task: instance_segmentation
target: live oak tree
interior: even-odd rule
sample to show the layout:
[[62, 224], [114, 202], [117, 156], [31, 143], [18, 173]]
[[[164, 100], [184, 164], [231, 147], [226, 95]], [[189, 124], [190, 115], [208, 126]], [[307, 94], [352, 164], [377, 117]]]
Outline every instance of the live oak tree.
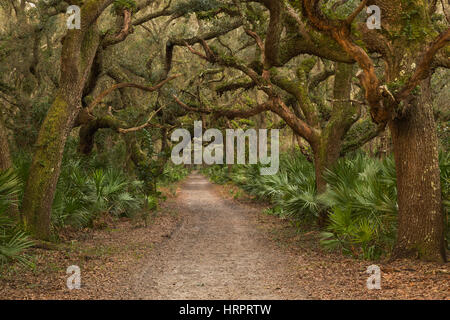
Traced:
[[3, 118], [0, 113], [0, 171], [5, 170], [6, 170], [12, 167], [12, 163], [11, 158], [7, 132], [6, 128], [4, 124]]
[[[133, 9], [126, 3], [116, 7], [117, 15], [117, 25], [105, 33], [101, 33], [98, 26], [98, 20], [101, 14], [112, 4], [114, 0], [100, 0], [80, 3], [74, 2], [69, 4], [81, 5], [81, 29], [68, 30], [64, 37], [61, 54], [61, 73], [56, 96], [39, 131], [22, 205], [23, 217], [25, 228], [33, 234], [36, 238], [48, 240], [50, 236], [50, 216], [56, 185], [59, 175], [64, 147], [68, 136], [74, 126], [83, 107], [83, 96], [95, 82], [97, 73], [93, 70], [94, 62], [102, 50], [125, 40], [132, 30], [132, 15]], [[144, 8], [153, 1], [145, 1], [137, 10]], [[146, 90], [156, 90], [170, 79], [169, 79], [152, 88]], [[151, 18], [166, 14], [166, 10], [154, 14]], [[142, 85], [133, 85], [142, 89], [147, 89]], [[131, 83], [123, 86], [133, 86]]]
[[24, 215], [24, 225], [35, 237], [46, 240], [50, 238], [50, 214], [56, 185], [59, 175], [63, 152], [66, 141], [77, 115], [80, 110], [83, 90], [88, 79], [95, 54], [102, 41], [97, 24], [98, 17], [112, 1], [92, 1], [85, 4], [81, 7], [81, 29], [68, 30], [64, 40], [61, 55], [61, 76], [57, 95], [53, 102], [41, 127], [36, 143], [36, 147], [25, 192], [22, 208]]
[[[126, 88], [135, 88], [148, 92], [156, 91], [175, 77], [169, 75], [169, 68], [153, 81], [156, 85], [150, 86], [144, 83], [123, 82], [117, 68], [108, 65], [111, 61], [104, 63], [103, 59], [108, 56], [108, 49], [126, 40], [136, 27], [142, 26], [146, 30], [151, 29], [144, 24], [160, 17], [167, 17], [166, 27], [174, 20], [196, 11], [205, 9], [201, 1], [179, 1], [174, 4], [170, 1], [161, 8], [154, 7], [155, 1], [142, 1], [137, 4], [133, 1], [122, 1], [104, 0], [106, 1], [68, 2], [56, 1], [59, 9], [49, 15], [61, 14], [68, 4], [80, 5], [81, 9], [81, 30], [67, 30], [62, 40], [59, 80], [55, 81], [56, 88], [53, 101], [41, 126], [34, 148], [34, 153], [29, 175], [26, 185], [22, 208], [24, 226], [34, 237], [46, 240], [50, 238], [50, 218], [55, 189], [60, 170], [63, 152], [67, 138], [74, 127], [81, 126], [82, 137], [80, 149], [88, 152], [94, 135], [99, 128], [108, 127], [122, 134], [146, 128], [150, 125], [149, 121], [135, 127], [127, 128], [125, 123], [112, 118], [100, 118], [91, 111], [108, 95], [117, 89], [121, 92], [122, 100], [126, 98]], [[97, 96], [93, 94], [103, 72], [107, 72], [117, 83]], [[116, 21], [107, 32], [100, 31], [99, 21], [106, 9], [112, 7]], [[214, 37], [239, 27], [239, 22], [234, 22], [228, 27], [212, 31], [204, 37]], [[143, 163], [137, 144], [129, 143], [137, 147], [128, 149], [136, 163]], [[161, 163], [147, 161], [147, 166], [154, 166], [155, 175], [160, 174], [166, 157], [162, 156]], [[163, 125], [160, 135], [164, 145], [166, 130]], [[177, 43], [167, 44], [168, 53]], [[206, 10], [215, 8], [207, 5]]]
[[[446, 24], [434, 24], [432, 17], [436, 13], [437, 1], [404, 0], [392, 1], [383, 0], [361, 1], [350, 15], [339, 19], [323, 12], [320, 0], [292, 1], [314, 29], [332, 39], [352, 58], [357, 62], [361, 70], [359, 76], [374, 122], [388, 125], [392, 136], [397, 174], [398, 203], [399, 207], [397, 243], [393, 253], [394, 257], [418, 257], [423, 260], [441, 262], [446, 260], [444, 244], [444, 216], [442, 207], [438, 160], [438, 147], [435, 122], [433, 116], [430, 89], [430, 78], [436, 67], [449, 67], [449, 50], [450, 30]], [[366, 5], [377, 5], [381, 10], [381, 30], [369, 30], [365, 23], [357, 20], [358, 15], [365, 9]], [[378, 53], [385, 63], [382, 77], [376, 70], [370, 53]]]
[[[419, 257], [424, 260], [445, 261], [441, 191], [437, 158], [438, 147], [432, 109], [430, 78], [436, 68], [449, 68], [448, 21], [436, 14], [441, 8], [440, 2], [419, 0], [377, 1], [250, 0], [208, 1], [197, 0], [175, 1], [130, 0], [48, 1], [13, 0], [4, 5], [13, 23], [1, 30], [0, 43], [0, 103], [6, 104], [0, 124], [0, 162], [10, 166], [7, 150], [8, 144], [3, 124], [11, 125], [10, 117], [29, 114], [39, 98], [50, 97], [52, 103], [42, 123], [36, 143], [32, 146], [34, 155], [22, 205], [25, 226], [36, 238], [49, 239], [51, 208], [66, 141], [73, 128], [79, 128], [79, 151], [88, 154], [94, 149], [96, 132], [104, 129], [126, 141], [127, 151], [137, 170], [160, 174], [168, 155], [164, 152], [155, 160], [134, 133], [151, 128], [154, 141], [161, 141], [160, 151], [167, 151], [170, 146], [167, 137], [173, 127], [181, 125], [177, 118], [186, 115], [168, 102], [177, 90], [185, 93], [175, 100], [185, 111], [212, 114], [212, 118], [248, 118], [268, 111], [278, 115], [297, 134], [310, 144], [316, 171], [317, 191], [322, 192], [326, 186], [321, 174], [346, 152], [357, 149], [388, 126], [393, 140], [397, 173], [399, 215], [397, 244], [394, 253], [396, 257]], [[82, 30], [55, 31], [69, 3], [81, 6]], [[374, 125], [354, 139], [348, 140], [348, 134], [365, 111], [364, 105], [368, 105]], [[141, 50], [148, 60], [143, 64], [134, 62], [134, 56], [127, 51], [132, 40], [136, 46], [145, 36], [154, 40], [153, 48]], [[381, 30], [367, 29], [365, 9], [369, 4], [381, 7]], [[234, 98], [243, 90], [258, 90], [264, 98], [262, 102], [231, 100], [228, 93], [235, 90]], [[171, 69], [183, 70], [185, 78], [211, 78], [209, 83], [194, 84], [171, 77]], [[179, 46], [217, 66], [204, 70], [187, 55], [180, 53]], [[190, 29], [192, 20], [180, 20], [195, 15], [198, 32], [170, 32], [174, 29]], [[152, 102], [146, 105], [137, 98], [136, 90], [153, 95]], [[27, 132], [17, 124], [16, 132]], [[154, 179], [148, 189], [155, 190]], [[323, 91], [330, 84], [334, 90]], [[218, 98], [214, 93], [225, 94]]]
[[[282, 1], [253, 1], [263, 4], [270, 12], [270, 20], [264, 43], [253, 30], [245, 30], [257, 43], [261, 50], [263, 59], [258, 70], [234, 58], [220, 53], [202, 40], [203, 53], [186, 44], [191, 52], [210, 62], [239, 70], [248, 76], [256, 87], [268, 94], [267, 102], [247, 110], [214, 110], [215, 113], [234, 116], [249, 116], [267, 110], [275, 112], [287, 122], [290, 127], [308, 140], [313, 141], [316, 131], [305, 121], [297, 119], [273, 88], [277, 80], [273, 71], [297, 55], [307, 53], [339, 62], [352, 64], [356, 62], [361, 70], [358, 75], [373, 121], [380, 127], [389, 126], [393, 142], [397, 175], [399, 215], [398, 224], [398, 237], [393, 257], [418, 257], [423, 260], [445, 261], [444, 236], [444, 217], [441, 198], [436, 130], [431, 105], [430, 76], [437, 67], [448, 67], [448, 43], [450, 32], [446, 23], [435, 23], [432, 17], [437, 7], [437, 1], [362, 1], [350, 12], [340, 18], [330, 12], [322, 12], [322, 1], [291, 1], [296, 11]], [[366, 5], [378, 5], [382, 11], [381, 31], [368, 29], [365, 21], [367, 17], [358, 18]], [[375, 58], [384, 61], [383, 76], [376, 72]], [[290, 23], [281, 23], [286, 15], [290, 16]], [[296, 35], [292, 35], [292, 21], [296, 26]], [[289, 36], [280, 41], [283, 32]], [[301, 98], [304, 105], [308, 99]]]
[[[346, 151], [360, 147], [384, 129], [384, 125], [377, 126], [354, 141], [345, 141], [345, 136], [354, 123], [361, 117], [361, 104], [351, 99], [352, 91], [353, 63], [336, 62], [335, 70], [325, 68], [321, 71], [311, 71], [317, 64], [317, 58], [307, 58], [300, 62], [289, 63], [295, 57], [307, 52], [301, 47], [291, 51], [289, 58], [281, 58], [281, 45], [292, 40], [291, 35], [298, 32], [295, 20], [300, 18], [291, 9], [280, 2], [258, 1], [269, 10], [269, 22], [266, 30], [250, 22], [244, 23], [244, 31], [254, 42], [258, 53], [257, 60], [246, 64], [228, 48], [219, 49], [225, 45], [220, 42], [209, 45], [204, 39], [200, 40], [204, 53], [198, 51], [185, 41], [185, 44], [191, 52], [211, 63], [241, 71], [244, 77], [218, 86], [217, 91], [222, 93], [230, 90], [255, 88], [265, 93], [267, 102], [242, 108], [200, 108], [187, 105], [176, 98], [177, 102], [187, 110], [227, 117], [229, 119], [251, 117], [267, 110], [280, 116], [295, 133], [306, 140], [311, 147], [315, 167], [317, 192], [321, 193], [325, 191], [326, 185], [323, 175], [326, 169], [331, 169], [336, 160]], [[331, 108], [328, 102], [314, 95], [314, 90], [322, 82], [327, 80], [330, 76], [334, 76]], [[315, 48], [316, 54], [325, 57], [332, 56], [327, 49]], [[319, 221], [320, 226], [325, 225], [328, 212], [322, 211]], [[280, 69], [294, 69], [289, 76]], [[315, 35], [310, 33], [307, 39], [312, 39]], [[287, 35], [282, 37], [283, 30], [287, 30]], [[237, 7], [243, 12], [245, 8]], [[298, 40], [294, 38], [298, 45]]]

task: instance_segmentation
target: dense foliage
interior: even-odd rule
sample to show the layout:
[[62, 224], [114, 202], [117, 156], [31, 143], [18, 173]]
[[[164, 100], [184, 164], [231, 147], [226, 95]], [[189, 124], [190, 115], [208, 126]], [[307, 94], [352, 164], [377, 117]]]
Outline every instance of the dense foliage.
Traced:
[[[144, 183], [131, 175], [116, 165], [114, 159], [120, 158], [123, 151], [121, 146], [99, 153], [95, 157], [87, 158], [76, 153], [76, 138], [67, 146], [55, 197], [52, 209], [51, 220], [55, 238], [58, 234], [57, 231], [69, 227], [76, 229], [88, 227], [104, 227], [104, 220], [116, 219], [120, 217], [126, 217], [138, 221], [142, 218], [147, 223], [151, 212], [157, 210], [158, 203], [163, 200], [161, 193], [151, 194], [146, 194], [143, 188]], [[18, 206], [23, 193], [24, 186], [21, 181], [27, 177], [31, 161], [29, 153], [24, 152], [16, 154], [15, 160], [15, 169], [0, 172], [0, 264], [14, 260], [31, 267], [31, 260], [23, 252], [34, 244], [30, 238], [22, 229], [20, 223], [8, 213], [12, 205]], [[182, 166], [176, 166], [168, 163], [158, 181], [159, 184], [166, 185], [182, 180], [190, 171]]]
[[21, 229], [16, 220], [11, 217], [8, 212], [12, 205], [17, 205], [16, 201], [12, 200], [19, 194], [21, 186], [20, 180], [11, 168], [10, 170], [0, 172], [0, 265], [12, 260], [15, 260], [23, 264], [30, 265], [31, 263], [27, 256], [22, 254], [23, 251], [33, 245], [33, 243], [25, 233]]
[[[448, 71], [450, 31], [444, 1], [369, 1], [383, 9], [382, 29], [367, 29], [366, 2], [333, 0], [272, 1], [204, 0], [94, 0], [77, 2], [84, 14], [81, 30], [67, 30], [66, 1], [13, 0], [0, 2], [0, 169], [14, 169], [17, 179], [5, 170], [4, 189], [4, 207], [17, 206], [16, 215], [5, 209], [1, 211], [2, 243], [17, 244], [17, 250], [4, 250], [2, 261], [13, 259], [30, 244], [20, 227], [36, 240], [55, 240], [59, 231], [67, 227], [75, 229], [98, 226], [103, 220], [124, 217], [147, 219], [149, 212], [156, 212], [162, 197], [160, 189], [186, 176], [187, 168], [170, 164], [171, 134], [180, 127], [192, 133], [194, 121], [202, 121], [204, 128], [231, 129], [280, 129], [282, 151], [298, 147], [301, 151], [282, 153], [280, 171], [274, 176], [260, 176], [258, 166], [214, 166], [204, 169], [216, 183], [235, 182], [251, 195], [272, 202], [271, 213], [322, 226], [322, 246], [365, 258], [375, 258], [390, 252], [396, 240], [398, 255], [439, 262], [446, 261], [441, 207], [449, 208], [449, 118]], [[440, 188], [438, 161], [440, 155]], [[401, 175], [397, 180], [395, 167]]]
[[[313, 222], [321, 210], [329, 211], [329, 220], [325, 231], [321, 232], [321, 245], [328, 250], [340, 250], [342, 253], [365, 259], [376, 259], [389, 254], [393, 247], [396, 235], [396, 220], [398, 211], [395, 168], [393, 159], [389, 157], [381, 160], [360, 153], [341, 159], [325, 173], [327, 188], [325, 193], [317, 196], [313, 165], [298, 150], [282, 153], [280, 161], [280, 170], [276, 175], [268, 176], [259, 175], [261, 164], [236, 166], [230, 172], [226, 166], [212, 166], [204, 168], [203, 172], [209, 176], [212, 181], [219, 184], [234, 183], [257, 199], [267, 201], [272, 205], [268, 213], [299, 221], [298, 226]], [[442, 153], [440, 157], [441, 178], [443, 187], [444, 210], [448, 213], [449, 207], [449, 156]], [[447, 231], [447, 239], [450, 239], [450, 235]]]

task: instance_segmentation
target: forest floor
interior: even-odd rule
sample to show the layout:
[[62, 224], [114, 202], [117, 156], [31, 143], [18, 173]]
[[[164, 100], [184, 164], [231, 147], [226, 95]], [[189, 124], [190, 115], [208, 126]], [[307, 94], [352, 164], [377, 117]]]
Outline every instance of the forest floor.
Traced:
[[[191, 174], [185, 181], [179, 184], [175, 192], [166, 192], [169, 197], [147, 227], [126, 219], [116, 222], [109, 222], [106, 228], [99, 230], [86, 230], [82, 233], [60, 235], [71, 239], [62, 250], [31, 249], [29, 253], [33, 258], [36, 265], [34, 269], [27, 269], [17, 265], [9, 266], [0, 270], [0, 298], [5, 299], [450, 299], [450, 263], [440, 265], [413, 261], [377, 262], [355, 260], [341, 255], [322, 251], [318, 244], [319, 232], [313, 229], [299, 232], [298, 226], [289, 221], [263, 213], [266, 206], [254, 202], [232, 185], [220, 186], [211, 184], [203, 175]], [[81, 290], [69, 290], [66, 285], [66, 267], [77, 264], [81, 270]], [[375, 264], [381, 267], [381, 290], [367, 290], [367, 266]]]

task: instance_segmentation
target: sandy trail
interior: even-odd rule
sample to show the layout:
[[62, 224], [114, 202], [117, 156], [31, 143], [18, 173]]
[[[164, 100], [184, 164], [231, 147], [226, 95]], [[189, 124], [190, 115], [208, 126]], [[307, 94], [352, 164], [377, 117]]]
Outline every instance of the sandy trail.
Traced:
[[195, 173], [190, 175], [183, 185], [178, 199], [180, 207], [184, 212], [185, 218], [183, 223], [165, 244], [158, 248], [156, 253], [135, 278], [133, 290], [137, 298], [144, 299], [300, 299], [305, 298], [301, 288], [297, 287], [290, 258], [260, 231], [254, 218], [249, 212], [251, 208], [222, 198], [215, 192], [212, 185], [204, 176]]

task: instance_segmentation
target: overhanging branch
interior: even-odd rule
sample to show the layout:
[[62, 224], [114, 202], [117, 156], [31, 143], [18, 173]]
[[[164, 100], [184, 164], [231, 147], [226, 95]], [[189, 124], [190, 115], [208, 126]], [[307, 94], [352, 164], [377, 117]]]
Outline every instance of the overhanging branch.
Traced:
[[167, 83], [176, 78], [181, 76], [181, 74], [177, 74], [177, 75], [172, 76], [162, 81], [156, 85], [152, 87], [150, 87], [138, 84], [132, 83], [122, 83], [116, 84], [107, 89], [101, 93], [94, 100], [87, 108], [87, 113], [92, 113], [93, 109], [108, 95], [115, 90], [123, 88], [131, 87], [132, 88], [136, 88], [144, 91], [151, 92], [157, 91], [159, 89]]

